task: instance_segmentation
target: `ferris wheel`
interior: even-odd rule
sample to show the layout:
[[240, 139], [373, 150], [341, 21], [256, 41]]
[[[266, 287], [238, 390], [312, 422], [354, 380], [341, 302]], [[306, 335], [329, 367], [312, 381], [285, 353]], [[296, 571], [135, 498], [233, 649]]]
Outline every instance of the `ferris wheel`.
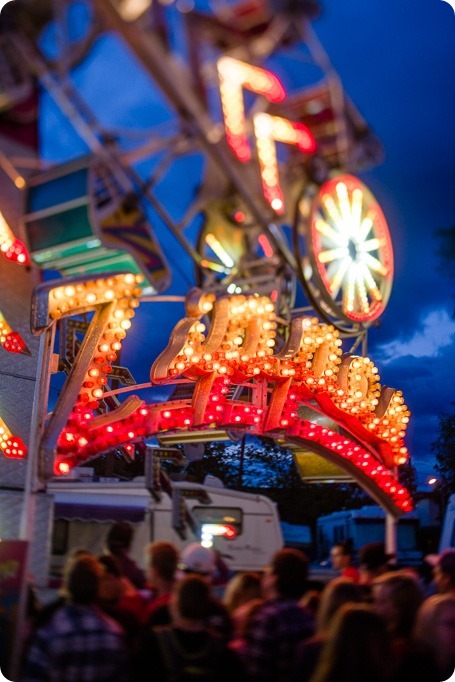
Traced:
[[[387, 222], [375, 197], [353, 173], [381, 160], [380, 145], [346, 94], [326, 54], [310, 25], [318, 10], [317, 2], [281, 3], [278, 7], [267, 0], [245, 0], [200, 7], [179, 0], [174, 4], [134, 0], [87, 0], [83, 2], [32, 0], [12, 3], [4, 19], [8, 24], [5, 40], [14, 43], [20, 70], [13, 68], [11, 53], [2, 72], [22, 74], [14, 95], [33, 77], [49, 92], [92, 151], [87, 163], [86, 231], [69, 244], [40, 242], [32, 204], [27, 209], [35, 231], [28, 236], [37, 245], [31, 256], [39, 267], [53, 267], [66, 274], [79, 274], [104, 262], [103, 270], [128, 258], [144, 273], [151, 292], [166, 292], [172, 277], [172, 255], [162, 241], [162, 232], [153, 227], [147, 212], [150, 208], [193, 264], [193, 282], [207, 291], [266, 294], [272, 298], [279, 318], [287, 322], [296, 303], [307, 305], [346, 336], [361, 337], [385, 310], [393, 281], [393, 254]], [[149, 128], [146, 137], [127, 152], [118, 135], [104, 128], [74, 84], [73, 71], [83, 62], [93, 59], [99, 41], [112, 31], [130, 50], [164, 98], [171, 113], [165, 126]], [[195, 190], [178, 216], [174, 215], [172, 197], [163, 198], [162, 187], [184, 158], [201, 158]], [[75, 173], [73, 165], [62, 165], [49, 176], [35, 178], [29, 198], [49, 190], [49, 183]], [[299, 82], [283, 86], [275, 71], [281, 60], [299, 59]], [[145, 175], [137, 171], [138, 163], [149, 158], [152, 169]], [[84, 243], [83, 255], [75, 256], [72, 242]], [[140, 239], [132, 243], [131, 231], [142, 230]]]

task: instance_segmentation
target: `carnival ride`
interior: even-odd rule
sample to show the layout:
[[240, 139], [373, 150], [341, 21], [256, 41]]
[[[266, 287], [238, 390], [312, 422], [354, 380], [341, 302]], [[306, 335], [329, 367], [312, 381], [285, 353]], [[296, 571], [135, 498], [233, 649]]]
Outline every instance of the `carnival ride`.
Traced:
[[[302, 444], [347, 472], [394, 516], [413, 507], [409, 494], [397, 479], [397, 468], [408, 460], [404, 437], [409, 414], [400, 392], [380, 386], [376, 368], [366, 355], [367, 332], [385, 310], [393, 282], [393, 252], [387, 222], [375, 197], [354, 174], [382, 159], [380, 144], [350, 100], [310, 24], [319, 9], [314, 1], [272, 3], [265, 0], [224, 3], [208, 8], [124, 0], [67, 1], [15, 0], [2, 13], [1, 106], [8, 113], [25, 106], [40, 85], [53, 99], [91, 151], [88, 156], [23, 176], [15, 158], [0, 157], [3, 169], [24, 193], [25, 206], [22, 236], [30, 262], [44, 273], [44, 281], [35, 291], [31, 330], [41, 336], [39, 397], [45, 411], [36, 421], [31, 441], [42, 482], [110, 448], [170, 433], [205, 432], [210, 440], [210, 428], [230, 428]], [[148, 129], [139, 145], [104, 127], [76, 87], [74, 74], [81, 62], [96, 63], [97, 43], [112, 33], [126, 45], [166, 102], [166, 119]], [[151, 382], [190, 388], [159, 405], [123, 394], [143, 388], [115, 364], [136, 308], [172, 291], [172, 248], [178, 247], [192, 265], [194, 290], [187, 295], [185, 316], [172, 331], [168, 348], [152, 363]], [[49, 384], [57, 336], [59, 340], [59, 369], [68, 375], [61, 394], [49, 414]], [[190, 180], [182, 175], [182, 161], [194, 163], [200, 174], [186, 203], [168, 188]], [[19, 262], [25, 257], [22, 241], [4, 230], [0, 248]], [[14, 449], [14, 436], [6, 433], [4, 453], [23, 457], [23, 442]]]

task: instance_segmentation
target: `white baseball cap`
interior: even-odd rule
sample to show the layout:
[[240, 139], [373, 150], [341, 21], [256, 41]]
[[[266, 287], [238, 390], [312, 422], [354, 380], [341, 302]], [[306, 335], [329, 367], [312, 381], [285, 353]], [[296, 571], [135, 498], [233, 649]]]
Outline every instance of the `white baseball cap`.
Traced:
[[214, 573], [216, 565], [216, 559], [215, 554], [211, 549], [203, 547], [200, 543], [194, 542], [186, 546], [181, 552], [180, 561], [178, 565], [178, 569], [186, 573], [196, 573], [209, 576]]

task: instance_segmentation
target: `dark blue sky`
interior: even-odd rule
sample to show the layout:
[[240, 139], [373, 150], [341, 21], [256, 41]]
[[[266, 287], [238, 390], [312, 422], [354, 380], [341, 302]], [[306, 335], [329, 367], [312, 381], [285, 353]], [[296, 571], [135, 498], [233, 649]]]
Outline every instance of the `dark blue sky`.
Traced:
[[369, 338], [371, 354], [380, 370], [383, 383], [402, 389], [412, 413], [407, 439], [413, 462], [421, 473], [431, 471], [432, 461], [430, 445], [437, 435], [437, 414], [453, 408], [455, 378], [454, 361], [455, 322], [453, 316], [455, 297], [454, 281], [440, 275], [438, 268], [436, 230], [453, 226], [455, 219], [455, 131], [454, 122], [455, 100], [454, 74], [455, 64], [455, 15], [450, 6], [440, 0], [368, 1], [347, 0], [341, 3], [327, 1], [324, 18], [315, 25], [349, 94], [385, 146], [384, 163], [362, 176], [378, 198], [388, 219], [395, 250], [395, 280], [391, 298], [378, 330], [371, 330]]
[[[452, 226], [455, 221], [455, 85], [455, 14], [449, 5], [441, 0], [325, 0], [321, 15], [312, 25], [342, 80], [345, 90], [383, 144], [385, 155], [383, 163], [359, 175], [375, 194], [388, 220], [395, 251], [395, 278], [391, 297], [380, 326], [369, 331], [369, 353], [381, 373], [381, 383], [402, 390], [412, 414], [406, 443], [422, 480], [433, 470], [430, 444], [437, 436], [438, 413], [450, 410], [455, 382], [455, 357], [454, 282], [438, 273], [436, 230]], [[73, 74], [76, 85], [105, 127], [133, 131], [149, 128], [170, 118], [162, 97], [126, 49], [116, 38], [104, 37], [96, 44], [90, 56]], [[128, 344], [134, 356], [143, 358], [144, 376], [136, 376], [137, 381], [145, 381], [155, 353], [165, 346], [172, 324], [183, 315], [183, 304], [159, 304], [143, 304], [138, 314], [138, 327], [130, 332]], [[47, 95], [42, 100], [41, 130], [42, 150], [46, 159], [61, 160], [81, 155], [87, 149], [56, 109]], [[169, 185], [163, 187], [163, 197], [175, 197], [177, 181], [179, 200], [172, 209], [178, 212], [192, 197], [199, 180], [201, 159], [183, 159]], [[183, 295], [193, 282], [192, 267], [166, 230], [155, 221], [154, 226], [164, 244], [174, 276], [170, 293]], [[157, 314], [160, 320], [165, 316], [169, 323], [156, 326]]]

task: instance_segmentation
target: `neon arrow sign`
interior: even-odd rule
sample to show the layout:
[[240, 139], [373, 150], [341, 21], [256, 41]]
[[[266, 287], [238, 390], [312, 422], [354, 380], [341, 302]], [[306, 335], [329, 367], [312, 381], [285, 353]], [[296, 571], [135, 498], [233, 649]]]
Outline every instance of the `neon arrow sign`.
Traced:
[[[246, 63], [231, 57], [222, 56], [217, 63], [220, 86], [220, 92], [227, 142], [234, 154], [241, 162], [246, 163], [251, 159], [251, 148], [248, 139], [243, 98], [243, 88], [261, 95], [271, 102], [280, 102], [285, 99], [286, 93], [278, 78], [270, 71]], [[284, 197], [279, 181], [276, 142], [280, 142], [294, 145], [304, 153], [311, 154], [316, 151], [316, 141], [309, 128], [303, 124], [289, 121], [288, 119], [263, 113], [258, 113], [253, 116], [253, 125], [264, 196], [271, 207], [278, 214], [284, 213]]]

